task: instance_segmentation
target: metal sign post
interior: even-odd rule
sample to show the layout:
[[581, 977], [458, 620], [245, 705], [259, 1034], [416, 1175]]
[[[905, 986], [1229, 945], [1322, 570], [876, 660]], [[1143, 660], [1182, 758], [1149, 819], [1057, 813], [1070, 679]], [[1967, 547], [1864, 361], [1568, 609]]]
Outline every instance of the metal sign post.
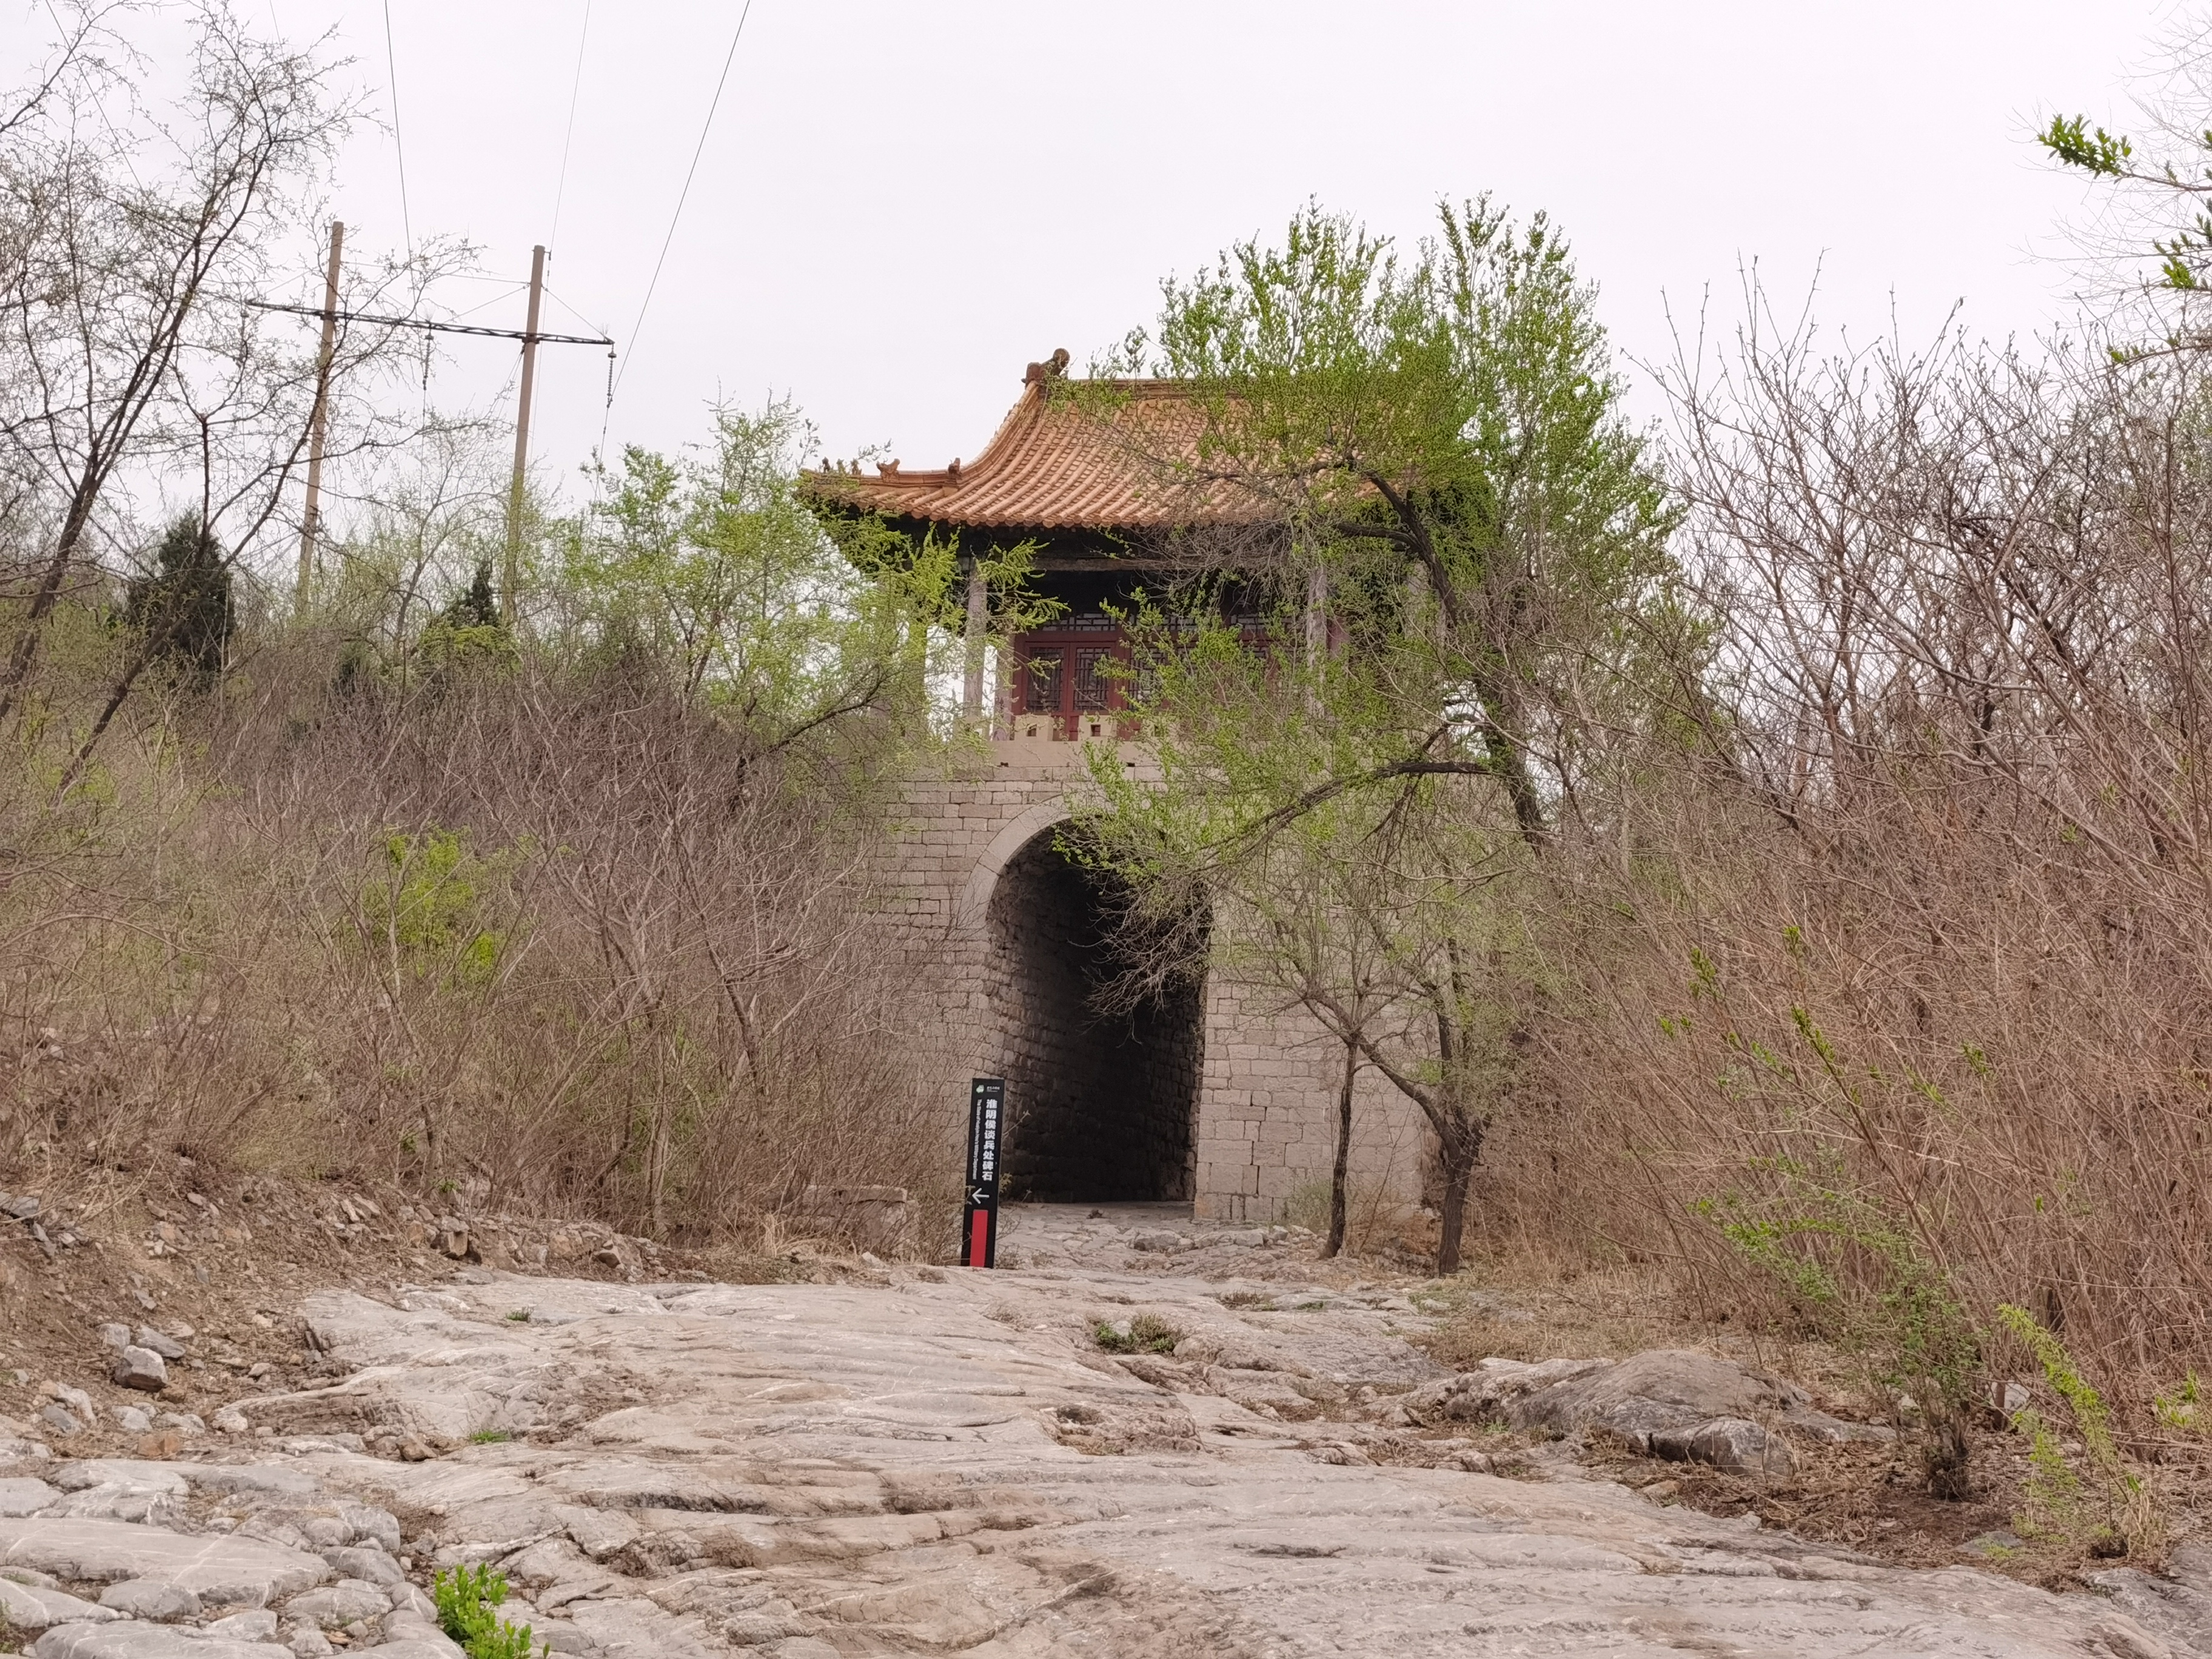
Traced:
[[1004, 1079], [978, 1078], [972, 1081], [969, 1135], [961, 1260], [962, 1266], [987, 1268], [994, 1267], [1001, 1133], [1006, 1087]]

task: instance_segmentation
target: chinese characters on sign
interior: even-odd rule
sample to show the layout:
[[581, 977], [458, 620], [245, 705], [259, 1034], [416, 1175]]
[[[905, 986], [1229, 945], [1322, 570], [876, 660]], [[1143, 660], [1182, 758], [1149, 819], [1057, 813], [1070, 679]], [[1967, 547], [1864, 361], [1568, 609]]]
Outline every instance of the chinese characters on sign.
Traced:
[[985, 1268], [994, 1267], [1000, 1152], [1005, 1091], [1004, 1079], [977, 1078], [972, 1081], [968, 1162], [961, 1265]]

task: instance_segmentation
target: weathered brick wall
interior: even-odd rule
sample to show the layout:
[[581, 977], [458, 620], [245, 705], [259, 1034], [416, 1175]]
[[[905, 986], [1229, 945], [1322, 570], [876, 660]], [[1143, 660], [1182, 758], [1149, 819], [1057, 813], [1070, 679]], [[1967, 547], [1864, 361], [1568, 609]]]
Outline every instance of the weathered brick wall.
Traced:
[[[1229, 981], [1218, 970], [1209, 980], [1206, 1016], [1206, 1064], [1199, 1112], [1196, 1213], [1212, 1218], [1256, 1222], [1274, 1220], [1301, 1187], [1328, 1181], [1334, 1159], [1343, 1057], [1341, 1047], [1312, 1017], [1274, 992]], [[1349, 1174], [1354, 1190], [1417, 1200], [1428, 1133], [1417, 1109], [1374, 1072], [1363, 1069], [1356, 1081]]]
[[[1329, 1178], [1342, 1051], [1310, 1018], [1271, 994], [1209, 974], [1200, 1009], [1165, 1009], [1113, 1029], [1069, 1016], [1098, 965], [1081, 946], [1097, 933], [1082, 914], [1081, 884], [1056, 878], [1048, 835], [1081, 782], [1079, 754], [1071, 744], [994, 741], [987, 759], [908, 787], [904, 831], [883, 881], [893, 945], [910, 973], [938, 988], [943, 1022], [926, 1060], [949, 1113], [963, 1113], [971, 1075], [1004, 1075], [1008, 1081], [1007, 1177], [1043, 1196], [1188, 1196], [1200, 1217], [1259, 1222], [1275, 1219], [1297, 1189]], [[1415, 1109], [1372, 1073], [1363, 1073], [1356, 1094], [1352, 1173], [1356, 1188], [1418, 1198], [1425, 1132]], [[1195, 1092], [1194, 1121], [1144, 1110], [1145, 1104]]]

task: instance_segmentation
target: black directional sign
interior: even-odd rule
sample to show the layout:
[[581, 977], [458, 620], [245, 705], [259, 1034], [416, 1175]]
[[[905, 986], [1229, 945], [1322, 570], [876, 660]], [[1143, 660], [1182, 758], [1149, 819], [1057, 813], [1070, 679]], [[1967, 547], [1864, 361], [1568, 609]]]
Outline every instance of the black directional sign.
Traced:
[[1000, 1149], [1006, 1086], [1004, 1079], [976, 1078], [971, 1083], [970, 1118], [961, 1262], [962, 1266], [988, 1268], [994, 1266]]

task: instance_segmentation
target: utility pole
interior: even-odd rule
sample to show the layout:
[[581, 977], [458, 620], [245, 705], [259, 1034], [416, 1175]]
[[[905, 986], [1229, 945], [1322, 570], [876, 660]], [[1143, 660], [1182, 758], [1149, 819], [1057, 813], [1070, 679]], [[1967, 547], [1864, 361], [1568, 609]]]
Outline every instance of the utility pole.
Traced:
[[338, 300], [343, 225], [333, 220], [331, 230], [316, 392], [311, 418], [306, 499], [295, 602], [295, 617], [304, 616], [309, 601], [319, 521], [319, 496], [327, 423], [327, 403], [333, 364], [338, 313]]
[[516, 621], [523, 513], [530, 426], [546, 251], [543, 244], [534, 246], [526, 327], [523, 337], [522, 360], [513, 477], [511, 486], [504, 578], [501, 594], [501, 617], [511, 628]]
[[971, 726], [981, 724], [988, 611], [988, 584], [981, 560], [970, 559], [966, 597], [965, 637], [966, 655], [963, 704], [963, 714]]
[[259, 310], [321, 318], [323, 326], [316, 399], [311, 423], [307, 492], [295, 610], [303, 613], [307, 602], [319, 519], [320, 471], [325, 441], [328, 395], [333, 371], [337, 325], [341, 320], [380, 327], [521, 340], [523, 351], [514, 461], [509, 507], [501, 611], [503, 619], [511, 624], [517, 619], [522, 520], [537, 346], [550, 342], [614, 347], [608, 337], [584, 337], [539, 331], [547, 250], [542, 245], [534, 248], [526, 331], [521, 331], [411, 317], [342, 311], [337, 305], [343, 224], [332, 223], [325, 302], [319, 308], [270, 301], [248, 300], [243, 303]]

